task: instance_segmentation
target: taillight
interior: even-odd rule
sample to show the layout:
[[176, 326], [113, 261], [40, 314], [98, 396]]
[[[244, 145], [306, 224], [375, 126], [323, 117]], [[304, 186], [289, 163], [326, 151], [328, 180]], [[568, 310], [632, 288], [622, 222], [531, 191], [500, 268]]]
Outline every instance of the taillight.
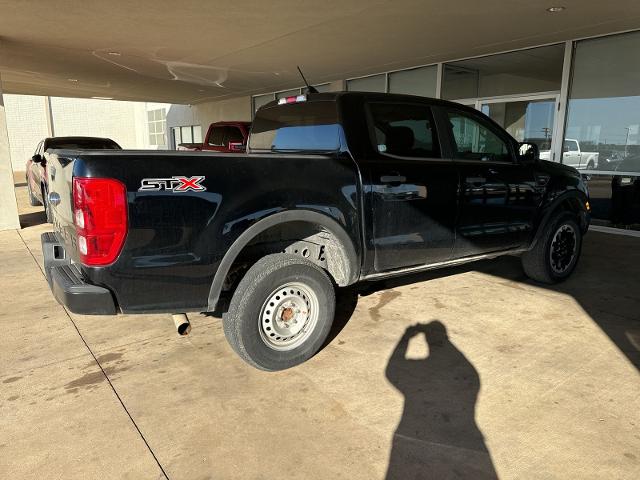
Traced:
[[121, 250], [127, 234], [127, 210], [126, 189], [125, 185], [115, 179], [74, 177], [73, 186], [74, 222], [76, 227], [79, 255], [82, 263], [89, 266], [100, 266], [109, 264], [115, 261]]

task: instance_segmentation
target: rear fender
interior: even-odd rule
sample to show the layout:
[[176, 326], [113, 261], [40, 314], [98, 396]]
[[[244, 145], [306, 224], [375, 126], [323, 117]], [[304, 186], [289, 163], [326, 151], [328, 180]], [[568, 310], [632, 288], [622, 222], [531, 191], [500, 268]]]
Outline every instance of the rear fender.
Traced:
[[290, 222], [307, 222], [319, 225], [331, 233], [336, 238], [340, 245], [340, 249], [344, 256], [341, 275], [342, 281], [336, 282], [341, 286], [353, 284], [358, 280], [360, 273], [360, 262], [353, 243], [350, 237], [341, 225], [331, 218], [320, 213], [307, 210], [291, 210], [273, 214], [259, 221], [247, 229], [236, 239], [223, 258], [215, 274], [211, 287], [208, 299], [208, 311], [214, 311], [216, 307], [226, 278], [235, 260], [247, 245], [261, 233], [273, 227]]

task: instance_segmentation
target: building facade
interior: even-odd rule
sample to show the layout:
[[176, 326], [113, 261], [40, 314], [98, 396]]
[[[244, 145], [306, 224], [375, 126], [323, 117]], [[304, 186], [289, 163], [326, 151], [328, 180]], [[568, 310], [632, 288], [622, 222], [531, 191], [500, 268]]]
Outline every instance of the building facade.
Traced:
[[104, 100], [5, 94], [4, 97], [12, 165], [14, 172], [24, 171], [26, 160], [32, 156], [37, 145], [43, 138], [54, 136], [91, 136], [111, 138], [124, 148], [131, 149], [167, 149], [166, 115], [169, 108], [168, 104]]
[[[640, 53], [640, 31], [631, 31], [540, 46], [478, 57], [462, 58], [430, 65], [422, 65], [395, 71], [386, 71], [360, 78], [351, 78], [318, 86], [321, 91], [345, 90], [400, 93], [447, 99], [475, 107], [488, 115], [512, 134], [517, 140], [538, 143], [542, 158], [574, 166], [588, 178], [592, 202], [594, 223], [624, 228], [640, 229]], [[249, 120], [259, 107], [275, 99], [301, 93], [301, 88], [193, 106], [172, 106], [168, 118], [169, 142], [172, 147], [184, 140], [181, 133], [199, 131], [199, 139], [210, 122], [225, 120]]]

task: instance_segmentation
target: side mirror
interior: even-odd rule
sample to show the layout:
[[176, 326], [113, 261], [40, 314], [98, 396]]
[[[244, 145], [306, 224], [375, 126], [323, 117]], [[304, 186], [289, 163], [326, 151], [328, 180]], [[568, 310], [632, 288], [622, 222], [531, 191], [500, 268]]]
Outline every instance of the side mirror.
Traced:
[[229, 142], [228, 147], [230, 151], [241, 152], [245, 150], [245, 146], [244, 143], [240, 142]]
[[32, 156], [32, 161], [35, 163], [40, 163], [44, 160], [43, 159], [42, 155], [38, 154], [36, 154]]
[[529, 143], [525, 142], [519, 144], [519, 148], [518, 157], [520, 161], [525, 162], [535, 162], [539, 161], [540, 157], [540, 153], [538, 145], [534, 143]]

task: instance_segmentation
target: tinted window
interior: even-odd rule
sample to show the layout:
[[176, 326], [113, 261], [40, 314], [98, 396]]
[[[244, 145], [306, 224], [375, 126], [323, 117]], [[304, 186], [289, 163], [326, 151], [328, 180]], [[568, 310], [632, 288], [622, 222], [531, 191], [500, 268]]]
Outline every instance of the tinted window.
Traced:
[[337, 105], [332, 101], [317, 101], [315, 102], [304, 102], [274, 106], [260, 109], [257, 114], [253, 124], [250, 139], [250, 148], [254, 150], [283, 150], [297, 151], [301, 150], [316, 151], [335, 151], [340, 149], [341, 127], [338, 122]]
[[453, 140], [454, 158], [465, 160], [500, 161], [512, 162], [507, 143], [488, 126], [475, 117], [463, 112], [453, 111], [449, 111], [448, 114]]
[[73, 150], [80, 149], [78, 150], [87, 149], [109, 149], [114, 150], [122, 148], [112, 140], [108, 139], [94, 138], [53, 138], [46, 141], [45, 150], [54, 149], [66, 149]]
[[209, 145], [219, 146], [223, 146], [224, 142], [225, 128], [223, 127], [213, 127], [209, 140]]
[[380, 153], [406, 157], [431, 158], [441, 156], [430, 108], [424, 105], [393, 103], [373, 103], [369, 105], [376, 139], [376, 148]]
[[229, 126], [227, 129], [227, 133], [225, 142], [227, 146], [230, 142], [236, 143], [244, 143], [244, 138], [242, 132], [237, 127]]

